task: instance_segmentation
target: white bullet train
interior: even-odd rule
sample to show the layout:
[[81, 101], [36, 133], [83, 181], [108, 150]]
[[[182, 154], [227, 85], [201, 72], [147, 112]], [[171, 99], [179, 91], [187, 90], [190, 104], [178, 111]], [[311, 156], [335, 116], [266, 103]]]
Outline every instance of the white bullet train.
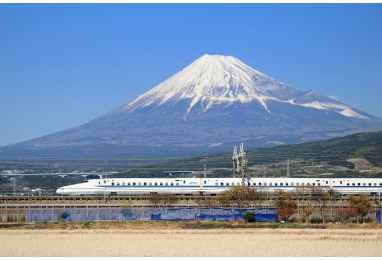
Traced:
[[[56, 193], [62, 195], [102, 195], [106, 194], [111, 195], [131, 195], [161, 193], [186, 194], [198, 194], [215, 195], [234, 186], [241, 185], [242, 178], [108, 178], [106, 179], [91, 179], [81, 183], [62, 187], [57, 189]], [[332, 188], [344, 194], [381, 194], [382, 190], [382, 178], [245, 178], [244, 186], [261, 187], [267, 188], [270, 192], [276, 189], [292, 190], [297, 186], [303, 186], [312, 185], [325, 188]]]

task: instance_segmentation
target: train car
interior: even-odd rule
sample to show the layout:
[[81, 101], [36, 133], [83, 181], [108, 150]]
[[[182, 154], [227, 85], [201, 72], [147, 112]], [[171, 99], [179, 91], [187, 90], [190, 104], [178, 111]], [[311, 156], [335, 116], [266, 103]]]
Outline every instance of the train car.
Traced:
[[[111, 195], [132, 195], [161, 193], [184, 194], [196, 194], [215, 195], [234, 186], [242, 185], [242, 178], [108, 178], [106, 179], [94, 179], [88, 180], [82, 183], [66, 186], [57, 189], [56, 193], [62, 195], [102, 195], [106, 194]], [[263, 187], [270, 191], [277, 189], [292, 190], [299, 186], [306, 186], [311, 185], [324, 188], [331, 188], [336, 190], [343, 194], [358, 194], [362, 193], [371, 195], [376, 194], [381, 194], [382, 190], [382, 178], [244, 178], [244, 185], [252, 187]]]

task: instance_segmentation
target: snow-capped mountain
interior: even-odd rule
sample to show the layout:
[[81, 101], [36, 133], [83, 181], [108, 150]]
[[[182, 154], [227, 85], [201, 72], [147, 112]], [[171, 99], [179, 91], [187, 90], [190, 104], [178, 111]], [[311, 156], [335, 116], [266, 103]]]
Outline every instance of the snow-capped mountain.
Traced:
[[194, 154], [207, 152], [225, 151], [242, 142], [248, 147], [256, 147], [284, 143], [295, 143], [346, 135], [357, 132], [382, 131], [382, 120], [338, 101], [322, 95], [314, 91], [301, 91], [269, 77], [245, 64], [233, 56], [204, 55], [176, 74], [144, 94], [112, 111], [83, 125], [39, 138], [1, 148], [0, 154], [34, 154], [39, 153], [70, 156], [74, 154], [99, 155], [151, 155], [167, 153], [186, 154]]
[[213, 106], [223, 104], [227, 106], [237, 102], [244, 104], [255, 102], [259, 102], [267, 112], [271, 114], [267, 106], [267, 101], [271, 101], [287, 102], [291, 104], [320, 109], [324, 109], [337, 112], [345, 116], [361, 118], [368, 118], [367, 116], [357, 113], [350, 107], [330, 98], [321, 95], [314, 91], [307, 92], [301, 91], [271, 78], [255, 70], [234, 57], [230, 56], [210, 55], [206, 54], [194, 62], [183, 70], [123, 107], [126, 111], [133, 112], [135, 109], [152, 105], [159, 106], [163, 105], [170, 106], [175, 106], [178, 101], [185, 100], [189, 103], [184, 115], [185, 120], [192, 109], [198, 107], [204, 112]]

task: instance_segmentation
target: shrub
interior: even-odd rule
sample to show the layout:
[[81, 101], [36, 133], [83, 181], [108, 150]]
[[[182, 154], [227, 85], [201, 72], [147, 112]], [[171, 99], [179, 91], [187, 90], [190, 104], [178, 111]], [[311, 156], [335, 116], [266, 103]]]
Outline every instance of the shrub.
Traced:
[[238, 221], [237, 219], [238, 224], [242, 224], [246, 222], [241, 218], [238, 218]]
[[255, 222], [255, 216], [254, 212], [248, 211], [247, 211], [244, 216], [244, 220], [247, 222]]
[[90, 222], [85, 222], [83, 225], [84, 228], [90, 228]]
[[322, 218], [314, 217], [312, 219], [311, 217], [310, 223], [315, 224], [319, 224], [323, 223], [323, 219]]

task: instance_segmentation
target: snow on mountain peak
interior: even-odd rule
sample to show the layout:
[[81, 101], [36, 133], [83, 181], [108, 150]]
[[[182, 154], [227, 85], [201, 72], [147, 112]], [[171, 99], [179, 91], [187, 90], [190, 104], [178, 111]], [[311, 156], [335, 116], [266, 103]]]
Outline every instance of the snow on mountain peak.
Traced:
[[160, 105], [166, 102], [176, 103], [180, 100], [185, 99], [190, 99], [189, 106], [187, 113], [199, 102], [205, 110], [209, 109], [213, 104], [230, 103], [237, 102], [248, 103], [256, 99], [267, 110], [265, 99], [274, 97], [283, 99], [292, 95], [299, 91], [275, 80], [253, 69], [236, 58], [231, 56], [211, 55], [205, 54], [187, 67], [146, 93], [140, 96], [135, 100], [123, 108], [133, 111], [138, 107], [154, 104]]
[[266, 104], [272, 101], [286, 102], [293, 105], [333, 111], [348, 117], [364, 118], [368, 118], [354, 111], [348, 106], [337, 101], [322, 95], [314, 91], [301, 91], [271, 78], [245, 64], [233, 56], [212, 55], [205, 54], [182, 70], [131, 102], [121, 108], [128, 112], [132, 112], [138, 108], [151, 105], [160, 106], [166, 103], [166, 107], [171, 107], [180, 101], [185, 101], [188, 105], [183, 118], [185, 119], [192, 109], [196, 106], [204, 112], [214, 105], [223, 104], [227, 105], [237, 102], [243, 103], [258, 102], [270, 114], [272, 114]]

